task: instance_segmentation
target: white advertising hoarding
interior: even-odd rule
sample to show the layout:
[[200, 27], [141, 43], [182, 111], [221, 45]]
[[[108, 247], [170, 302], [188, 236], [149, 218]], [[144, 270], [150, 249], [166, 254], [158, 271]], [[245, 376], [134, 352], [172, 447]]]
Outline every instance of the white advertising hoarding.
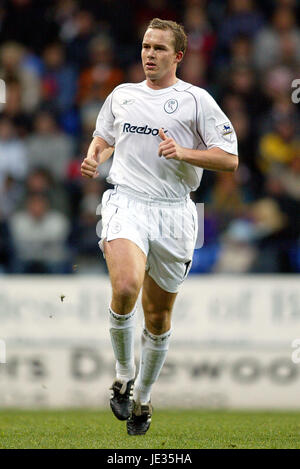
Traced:
[[[185, 407], [272, 408], [300, 408], [300, 364], [292, 360], [292, 342], [300, 336], [300, 297], [299, 280], [297, 276], [245, 276], [233, 277], [211, 276], [190, 276], [183, 286], [176, 301], [173, 318], [173, 336], [168, 357], [161, 376], [153, 391], [153, 401], [156, 406]], [[110, 285], [107, 277], [43, 277], [33, 276], [29, 277], [2, 277], [0, 283], [0, 338], [6, 347], [6, 363], [0, 363], [0, 406], [45, 407], [107, 406], [114, 367], [109, 337], [107, 308], [110, 298]], [[142, 311], [140, 305], [136, 341], [137, 362], [142, 319]]]

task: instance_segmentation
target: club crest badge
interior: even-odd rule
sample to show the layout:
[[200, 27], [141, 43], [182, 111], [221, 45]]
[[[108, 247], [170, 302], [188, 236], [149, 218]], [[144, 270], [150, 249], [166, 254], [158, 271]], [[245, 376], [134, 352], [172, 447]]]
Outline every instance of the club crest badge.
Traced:
[[177, 110], [178, 106], [178, 101], [174, 99], [169, 99], [164, 105], [164, 110], [169, 114], [173, 113]]

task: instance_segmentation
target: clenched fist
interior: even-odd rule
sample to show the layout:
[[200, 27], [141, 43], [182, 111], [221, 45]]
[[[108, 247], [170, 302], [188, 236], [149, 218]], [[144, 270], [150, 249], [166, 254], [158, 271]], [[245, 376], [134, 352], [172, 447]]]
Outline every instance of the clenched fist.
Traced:
[[163, 156], [167, 159], [173, 159], [182, 160], [183, 156], [183, 148], [175, 142], [175, 140], [166, 136], [161, 127], [159, 130], [159, 135], [162, 140], [162, 141], [159, 145], [159, 156]]
[[91, 178], [95, 178], [100, 174], [97, 170], [99, 163], [98, 157], [100, 152], [100, 145], [96, 145], [94, 153], [93, 152], [91, 156], [87, 156], [83, 161], [81, 165], [81, 173], [83, 177]]

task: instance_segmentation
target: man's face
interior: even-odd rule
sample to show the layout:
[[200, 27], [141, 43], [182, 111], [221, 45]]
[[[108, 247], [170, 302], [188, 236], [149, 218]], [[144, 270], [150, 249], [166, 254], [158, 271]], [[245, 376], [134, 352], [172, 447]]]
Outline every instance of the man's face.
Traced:
[[174, 37], [172, 31], [149, 28], [146, 32], [143, 39], [141, 56], [142, 58], [142, 65], [147, 79], [154, 80], [159, 80], [168, 75], [176, 74], [176, 67], [182, 57], [182, 52], [176, 53], [174, 46]]

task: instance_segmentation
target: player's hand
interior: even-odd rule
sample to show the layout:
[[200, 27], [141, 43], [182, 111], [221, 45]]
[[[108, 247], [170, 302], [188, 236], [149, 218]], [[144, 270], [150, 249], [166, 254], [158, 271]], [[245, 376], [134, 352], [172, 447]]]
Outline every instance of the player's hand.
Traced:
[[183, 148], [175, 142], [175, 140], [166, 136], [162, 128], [160, 128], [159, 131], [159, 135], [162, 140], [162, 141], [159, 145], [159, 156], [163, 156], [167, 159], [173, 159], [182, 160], [183, 156]]
[[99, 174], [100, 173], [96, 170], [99, 164], [98, 160], [98, 156], [100, 151], [100, 147], [101, 146], [97, 145], [94, 152], [90, 157], [86, 157], [83, 161], [81, 165], [81, 173], [83, 177], [92, 178], [96, 178]]

